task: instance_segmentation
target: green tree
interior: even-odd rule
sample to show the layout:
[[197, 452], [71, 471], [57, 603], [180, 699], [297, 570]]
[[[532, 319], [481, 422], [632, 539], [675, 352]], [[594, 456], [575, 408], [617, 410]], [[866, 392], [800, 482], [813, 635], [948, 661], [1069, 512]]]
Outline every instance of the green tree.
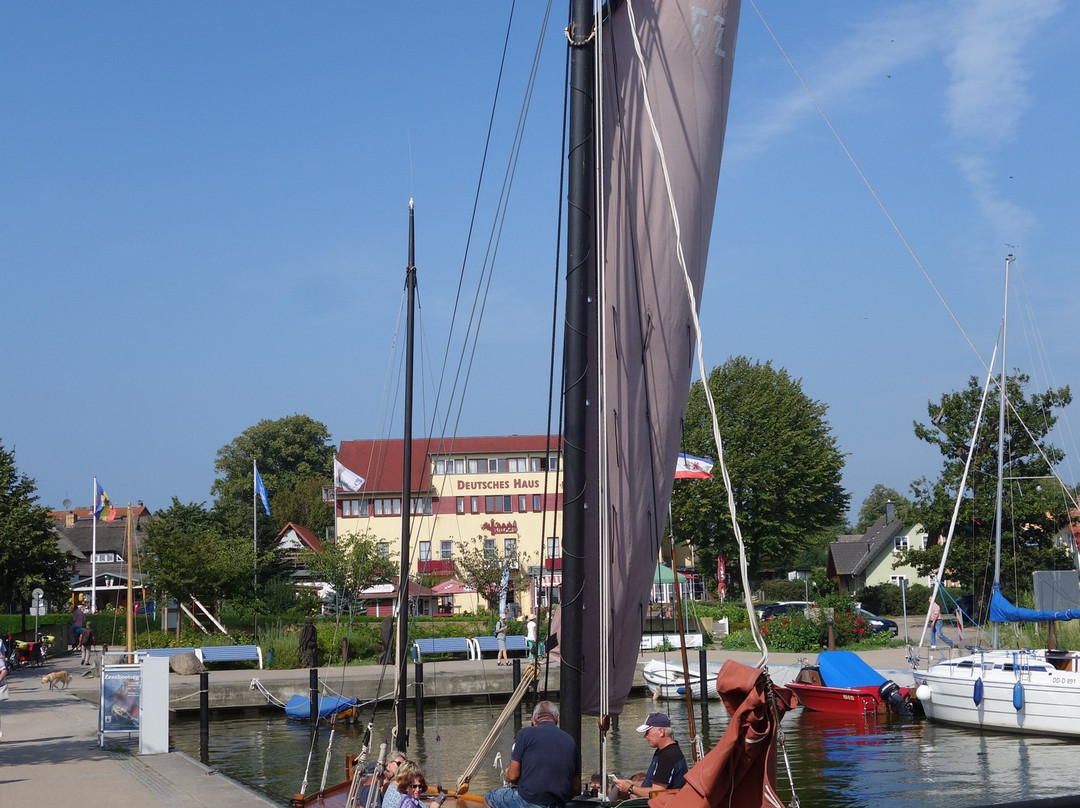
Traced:
[[896, 516], [903, 521], [907, 516], [910, 509], [910, 501], [894, 489], [879, 483], [874, 485], [870, 493], [864, 500], [858, 516], [858, 521], [853, 530], [857, 534], [862, 534], [881, 517], [885, 515], [887, 503], [891, 501], [896, 506]]
[[[711, 371], [708, 380], [715, 402], [742, 535], [746, 543], [751, 572], [770, 567], [787, 568], [808, 543], [821, 542], [828, 529], [841, 521], [850, 499], [840, 483], [844, 460], [825, 417], [826, 406], [805, 396], [798, 381], [784, 371], [737, 356]], [[672, 508], [676, 537], [697, 547], [725, 553], [728, 559], [737, 557], [737, 547], [728, 514], [727, 495], [719, 475], [714, 480], [682, 481], [674, 489]], [[691, 388], [685, 419], [683, 447], [688, 453], [708, 457], [714, 456], [711, 422], [701, 381]]]
[[[1054, 536], [1069, 523], [1069, 506], [1055, 485], [1038, 483], [1050, 473], [1050, 467], [1061, 463], [1065, 454], [1045, 440], [1057, 421], [1056, 411], [1072, 402], [1068, 386], [1028, 395], [1029, 377], [1018, 371], [1008, 378], [1007, 393], [1011, 405], [1006, 412], [1006, 435], [1008, 439], [1003, 472], [1009, 488], [1003, 493], [1002, 540], [1002, 592], [1011, 599], [1031, 590], [1034, 569], [1064, 569], [1072, 566], [1067, 551], [1054, 545]], [[912, 549], [903, 554], [904, 563], [913, 564], [921, 575], [936, 574], [944, 548], [934, 539], [947, 534], [975, 428], [982, 391], [980, 379], [971, 376], [964, 390], [944, 394], [938, 402], [928, 402], [928, 423], [914, 422], [915, 436], [939, 448], [943, 464], [937, 481], [922, 478], [913, 484], [912, 519], [923, 523], [932, 538], [927, 550]], [[987, 397], [982, 423], [975, 439], [971, 471], [965, 484], [948, 564], [949, 576], [966, 589], [974, 589], [978, 603], [986, 603], [993, 579], [994, 552], [993, 545], [998, 462], [997, 451], [998, 396], [994, 393]]]
[[325, 544], [322, 552], [316, 552], [306, 548], [301, 552], [301, 559], [315, 580], [331, 584], [339, 599], [339, 604], [351, 613], [358, 602], [358, 593], [375, 585], [389, 581], [393, 572], [393, 563], [379, 554], [376, 535], [369, 533], [352, 533], [339, 537], [338, 541]]
[[227, 595], [232, 596], [238, 591], [251, 592], [254, 575], [254, 550], [250, 537], [243, 541], [223, 525], [219, 514], [198, 503], [181, 504], [175, 496], [170, 507], [153, 515], [148, 524], [142, 550], [143, 567], [155, 591], [183, 602], [192, 595], [209, 607]]
[[69, 593], [69, 573], [63, 553], [58, 549], [48, 509], [39, 504], [35, 481], [17, 471], [14, 450], [8, 452], [0, 442], [0, 603], [24, 613], [29, 606], [33, 590], [40, 587], [45, 591], [47, 599], [54, 603], [64, 601]]
[[528, 577], [520, 574], [519, 570], [528, 565], [528, 555], [520, 553], [509, 556], [500, 556], [493, 550], [484, 548], [484, 535], [480, 535], [467, 542], [462, 541], [456, 542], [455, 565], [462, 582], [476, 590], [486, 601], [491, 612], [498, 609], [504, 577], [507, 581], [507, 595], [523, 591], [530, 585]]

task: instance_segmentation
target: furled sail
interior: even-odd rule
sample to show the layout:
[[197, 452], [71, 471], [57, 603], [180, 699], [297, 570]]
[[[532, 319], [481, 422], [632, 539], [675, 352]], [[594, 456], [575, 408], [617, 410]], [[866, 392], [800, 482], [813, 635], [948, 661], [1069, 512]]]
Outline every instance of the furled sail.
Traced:
[[[606, 235], [600, 272], [599, 325], [591, 340], [602, 332], [604, 358], [602, 407], [603, 425], [591, 423], [590, 441], [601, 442], [597, 429], [607, 434], [604, 466], [589, 469], [588, 501], [606, 503], [589, 509], [584, 574], [585, 581], [610, 580], [610, 599], [602, 615], [597, 586], [586, 592], [583, 632], [582, 713], [619, 712], [630, 689], [674, 477], [695, 346], [691, 307], [678, 247], [699, 303], [713, 219], [728, 104], [740, 0], [707, 0], [693, 4], [662, 0], [614, 4], [604, 25], [602, 130], [604, 187], [600, 193]], [[592, 658], [601, 641], [601, 620], [612, 626], [604, 656]], [[601, 665], [610, 687], [610, 705], [600, 704]], [[609, 527], [603, 554], [598, 523], [604, 508]]]
[[989, 615], [990, 621], [999, 623], [1066, 621], [1080, 619], [1080, 609], [1046, 610], [1030, 609], [1016, 606], [1009, 601], [1000, 591], [996, 583], [991, 596]]

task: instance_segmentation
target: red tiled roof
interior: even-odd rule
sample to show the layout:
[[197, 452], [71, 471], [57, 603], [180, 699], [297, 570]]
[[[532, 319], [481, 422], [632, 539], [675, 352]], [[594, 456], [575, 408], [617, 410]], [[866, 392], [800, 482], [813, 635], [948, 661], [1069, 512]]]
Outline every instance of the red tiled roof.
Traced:
[[[561, 439], [556, 436], [534, 435], [516, 436], [472, 437], [428, 441], [414, 439], [412, 446], [411, 492], [426, 492], [431, 489], [429, 456], [447, 456], [493, 454], [503, 454], [515, 452], [544, 452], [550, 443], [552, 454], [561, 451]], [[347, 468], [366, 479], [362, 491], [369, 494], [401, 491], [403, 478], [404, 441], [400, 439], [341, 441], [338, 460]]]
[[276, 537], [275, 541], [280, 541], [290, 529], [294, 531], [301, 542], [316, 552], [322, 552], [324, 549], [321, 542], [310, 529], [292, 522], [288, 522], [282, 529]]

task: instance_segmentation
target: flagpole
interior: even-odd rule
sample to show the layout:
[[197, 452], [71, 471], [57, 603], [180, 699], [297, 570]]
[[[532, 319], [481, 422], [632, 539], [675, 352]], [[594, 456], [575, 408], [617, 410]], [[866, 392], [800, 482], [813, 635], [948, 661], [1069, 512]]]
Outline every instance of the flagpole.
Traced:
[[253, 457], [253, 598], [254, 632], [253, 640], [258, 644], [257, 627], [257, 523], [258, 497], [257, 482], [258, 478], [257, 465], [257, 461]]
[[96, 509], [98, 485], [96, 475], [93, 478], [93, 487], [92, 504], [90, 509], [92, 522], [92, 574], [91, 589], [90, 612], [95, 614], [96, 610], [96, 537], [97, 515]]

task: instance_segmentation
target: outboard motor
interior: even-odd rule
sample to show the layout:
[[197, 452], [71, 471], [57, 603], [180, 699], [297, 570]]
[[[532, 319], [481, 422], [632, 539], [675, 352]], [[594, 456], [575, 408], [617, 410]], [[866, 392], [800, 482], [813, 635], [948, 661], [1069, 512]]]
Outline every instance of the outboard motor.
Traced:
[[913, 710], [912, 706], [904, 697], [901, 693], [898, 685], [891, 680], [888, 680], [879, 687], [879, 695], [883, 701], [899, 714], [905, 716], [913, 716]]

